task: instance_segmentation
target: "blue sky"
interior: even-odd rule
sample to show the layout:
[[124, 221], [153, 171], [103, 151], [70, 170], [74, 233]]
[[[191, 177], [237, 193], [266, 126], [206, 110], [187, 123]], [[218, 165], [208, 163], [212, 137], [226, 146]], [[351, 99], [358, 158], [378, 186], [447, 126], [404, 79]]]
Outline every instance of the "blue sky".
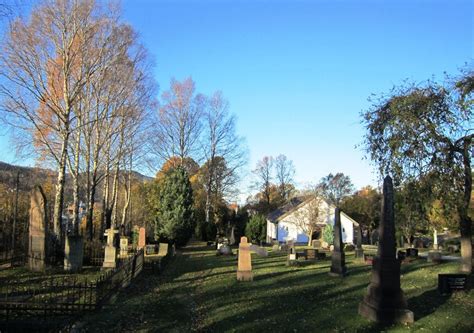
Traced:
[[[155, 62], [154, 74], [161, 92], [168, 89], [170, 79], [174, 77], [179, 80], [192, 76], [199, 92], [208, 94], [221, 89], [230, 103], [231, 111], [238, 116], [238, 131], [246, 140], [250, 153], [248, 170], [253, 169], [257, 161], [265, 155], [285, 154], [295, 162], [297, 183], [316, 182], [330, 172], [343, 172], [351, 177], [357, 187], [378, 183], [370, 163], [362, 159], [362, 150], [353, 148], [363, 140], [364, 131], [360, 123], [359, 113], [369, 106], [367, 99], [370, 94], [385, 92], [406, 78], [419, 81], [435, 76], [441, 80], [444, 72], [456, 74], [459, 67], [472, 62], [474, 51], [473, 30], [473, 3], [469, 1], [246, 1], [185, 1], [123, 0], [123, 20], [134, 26]], [[7, 162], [15, 160], [5, 137], [0, 137], [0, 154]]]

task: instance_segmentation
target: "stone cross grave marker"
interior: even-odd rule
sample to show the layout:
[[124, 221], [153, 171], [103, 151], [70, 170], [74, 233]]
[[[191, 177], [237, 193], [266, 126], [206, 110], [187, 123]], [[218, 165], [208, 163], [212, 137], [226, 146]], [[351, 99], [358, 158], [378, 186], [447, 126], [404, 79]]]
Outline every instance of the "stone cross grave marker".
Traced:
[[33, 271], [44, 271], [46, 267], [47, 242], [46, 241], [47, 230], [46, 217], [46, 200], [42, 188], [39, 186], [35, 186], [30, 195], [29, 226], [29, 239], [28, 262], [29, 269]]
[[252, 281], [253, 277], [251, 259], [250, 245], [252, 245], [248, 243], [247, 237], [243, 236], [241, 239], [239, 246], [238, 262], [237, 279], [239, 281]]
[[407, 309], [407, 304], [402, 290], [400, 286], [400, 260], [396, 258], [395, 224], [394, 209], [394, 194], [392, 180], [388, 175], [384, 180], [383, 187], [383, 195], [381, 219], [379, 227], [379, 237], [378, 253], [373, 260], [371, 281], [367, 291], [367, 294], [359, 305], [359, 314], [364, 317], [375, 322], [386, 323], [414, 323], [414, 317], [413, 312]]
[[146, 231], [144, 227], [140, 227], [139, 232], [138, 245], [138, 249], [141, 249], [145, 247], [146, 243]]
[[111, 228], [106, 230], [104, 234], [107, 238], [107, 244], [105, 247], [105, 253], [103, 265], [103, 268], [115, 268], [116, 266], [116, 261], [117, 253], [116, 249], [114, 245], [114, 240], [115, 236], [119, 231], [113, 228], [113, 227]]

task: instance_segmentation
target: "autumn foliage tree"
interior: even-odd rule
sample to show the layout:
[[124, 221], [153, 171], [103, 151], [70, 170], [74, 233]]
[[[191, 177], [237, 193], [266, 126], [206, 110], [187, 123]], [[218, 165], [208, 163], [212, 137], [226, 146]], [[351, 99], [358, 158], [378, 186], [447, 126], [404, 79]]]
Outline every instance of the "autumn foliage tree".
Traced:
[[341, 204], [341, 209], [357, 221], [367, 234], [368, 240], [370, 242], [370, 237], [373, 231], [378, 228], [380, 216], [381, 194], [378, 190], [370, 186], [366, 186], [343, 200]]
[[343, 199], [353, 193], [354, 187], [351, 181], [349, 176], [347, 176], [342, 173], [336, 173], [334, 176], [331, 172], [328, 176], [322, 178], [317, 186], [318, 191], [327, 201], [329, 203], [339, 208]]
[[97, 58], [89, 46], [96, 44], [91, 41], [97, 37], [96, 31], [101, 23], [96, 17], [98, 9], [92, 1], [74, 1], [58, 0], [45, 2], [35, 8], [29, 20], [18, 18], [12, 24], [3, 45], [4, 49], [0, 56], [2, 83], [0, 87], [6, 118], [30, 136], [37, 146], [41, 145], [56, 163], [58, 172], [54, 209], [54, 233], [59, 240], [61, 236], [61, 224], [66, 163], [70, 139], [73, 131], [74, 111], [78, 104], [83, 87], [95, 71]]
[[393, 88], [389, 93], [381, 96], [373, 102], [373, 106], [363, 114], [363, 123], [366, 127], [365, 146], [367, 154], [379, 168], [381, 174], [392, 174], [396, 183], [400, 184], [428, 176], [430, 177], [431, 187], [437, 198], [457, 209], [459, 217], [459, 228], [461, 236], [462, 271], [472, 272], [472, 221], [468, 213], [472, 188], [472, 171], [471, 166], [473, 133], [472, 122], [472, 110], [473, 104], [472, 93], [474, 89], [474, 76], [472, 69], [466, 68], [458, 78], [450, 78], [443, 84], [431, 81], [419, 84], [407, 84]]
[[[78, 230], [78, 208], [82, 183], [86, 185], [87, 200], [88, 220], [88, 234], [92, 238], [92, 220], [96, 189], [102, 179], [106, 194], [111, 186], [112, 195], [107, 197], [105, 211], [110, 211], [118, 199], [118, 170], [131, 168], [133, 160], [130, 153], [137, 150], [137, 133], [149, 101], [150, 81], [147, 73], [146, 54], [138, 43], [132, 28], [119, 22], [117, 9], [110, 3], [98, 3], [92, 0], [51, 0], [38, 3], [33, 9], [29, 18], [20, 17], [14, 20], [6, 34], [0, 58], [2, 112], [3, 120], [23, 136], [25, 144], [32, 143], [39, 160], [54, 164], [57, 171], [53, 218], [53, 231], [59, 241], [62, 235], [65, 178], [67, 170], [73, 179], [74, 230]], [[114, 181], [109, 185], [109, 170], [114, 170]], [[85, 172], [87, 176], [84, 183], [79, 176]], [[118, 212], [116, 208], [114, 217], [118, 220]]]

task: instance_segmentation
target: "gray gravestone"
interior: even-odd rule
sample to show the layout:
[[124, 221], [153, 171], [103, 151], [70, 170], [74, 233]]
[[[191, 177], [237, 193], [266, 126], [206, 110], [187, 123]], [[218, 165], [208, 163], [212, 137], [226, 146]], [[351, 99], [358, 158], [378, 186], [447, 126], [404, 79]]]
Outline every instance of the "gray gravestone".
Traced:
[[334, 249], [331, 256], [332, 262], [329, 274], [333, 276], [339, 276], [344, 277], [347, 273], [347, 269], [345, 263], [345, 259], [344, 246], [342, 240], [342, 232], [340, 214], [340, 209], [336, 207], [335, 212], [334, 235]]
[[41, 186], [35, 186], [30, 195], [29, 226], [29, 241], [28, 266], [31, 271], [44, 271], [46, 267], [47, 247], [47, 242], [46, 238], [47, 234], [46, 207], [46, 200], [43, 192]]
[[406, 252], [407, 257], [416, 257], [414, 258], [418, 257], [418, 251], [419, 253], [418, 249], [414, 248], [408, 248], [407, 247]]
[[228, 244], [222, 244], [217, 251], [219, 253], [217, 254], [226, 255], [233, 255], [231, 248]]
[[105, 253], [104, 257], [103, 268], [115, 268], [116, 266], [117, 252], [114, 242], [115, 235], [118, 234], [118, 230], [112, 228], [106, 230], [105, 234], [107, 237], [107, 244], [105, 248]]
[[71, 272], [77, 272], [82, 269], [83, 259], [83, 238], [80, 236], [67, 236], [65, 241], [64, 258], [64, 270]]
[[313, 261], [317, 259], [317, 255], [318, 251], [315, 249], [306, 249], [305, 251], [305, 255], [307, 260], [313, 260]]
[[[286, 241], [287, 248], [287, 252], [290, 254], [294, 254], [295, 260], [296, 258], [296, 250], [294, 242], [294, 240], [292, 239]], [[291, 258], [290, 260], [292, 260]]]
[[355, 254], [355, 258], [362, 259], [363, 261], [364, 256], [364, 252], [362, 246], [362, 233], [360, 224], [357, 228], [357, 236]]
[[453, 292], [465, 291], [469, 291], [471, 287], [471, 277], [467, 274], [438, 274], [438, 292], [442, 295], [447, 295]]
[[290, 247], [289, 249], [288, 258], [288, 262], [291, 263], [295, 261], [296, 261], [297, 257], [296, 259], [296, 251], [295, 247]]
[[123, 257], [127, 257], [128, 255], [128, 238], [124, 236], [120, 237], [120, 256]]
[[229, 241], [229, 245], [234, 245], [236, 244], [235, 235], [235, 230], [234, 232], [235, 227], [233, 226], [231, 230], [231, 233]]
[[250, 246], [250, 250], [255, 252], [258, 256], [262, 256], [264, 257], [268, 256], [268, 253], [266, 249], [262, 247], [260, 247], [256, 245], [251, 244]]
[[441, 252], [440, 252], [436, 250], [432, 250], [434, 251], [429, 251], [428, 254], [427, 258], [427, 262], [431, 262], [436, 263], [438, 264], [442, 262], [442, 256]]
[[315, 249], [319, 249], [321, 246], [321, 241], [319, 240], [312, 240], [312, 247]]
[[155, 244], [148, 244], [150, 245], [145, 245], [145, 255], [154, 255], [158, 254], [158, 246]]
[[384, 323], [412, 323], [414, 320], [413, 312], [407, 309], [407, 304], [402, 290], [400, 287], [400, 262], [396, 257], [395, 225], [394, 222], [394, 197], [392, 179], [388, 176], [384, 179], [383, 190], [383, 195], [381, 221], [379, 228], [379, 237], [378, 254], [373, 259], [371, 281], [367, 291], [367, 294], [359, 305], [359, 314], [364, 317], [373, 321]]
[[161, 256], [166, 256], [168, 255], [169, 245], [168, 243], [159, 243], [159, 250], [158, 254]]

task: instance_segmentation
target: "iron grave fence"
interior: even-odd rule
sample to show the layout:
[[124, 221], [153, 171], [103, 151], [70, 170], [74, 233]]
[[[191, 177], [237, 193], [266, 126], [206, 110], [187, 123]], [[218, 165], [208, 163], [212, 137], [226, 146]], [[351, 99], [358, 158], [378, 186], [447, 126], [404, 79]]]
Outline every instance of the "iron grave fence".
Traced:
[[98, 309], [122, 288], [127, 287], [135, 277], [139, 275], [144, 266], [144, 250], [140, 250], [133, 255], [126, 259], [119, 261], [117, 267], [103, 272], [96, 280], [81, 280], [78, 276], [44, 277], [40, 276], [26, 280], [10, 280], [0, 285], [0, 321], [8, 321], [26, 317], [49, 316], [62, 316], [87, 311], [92, 311]]

